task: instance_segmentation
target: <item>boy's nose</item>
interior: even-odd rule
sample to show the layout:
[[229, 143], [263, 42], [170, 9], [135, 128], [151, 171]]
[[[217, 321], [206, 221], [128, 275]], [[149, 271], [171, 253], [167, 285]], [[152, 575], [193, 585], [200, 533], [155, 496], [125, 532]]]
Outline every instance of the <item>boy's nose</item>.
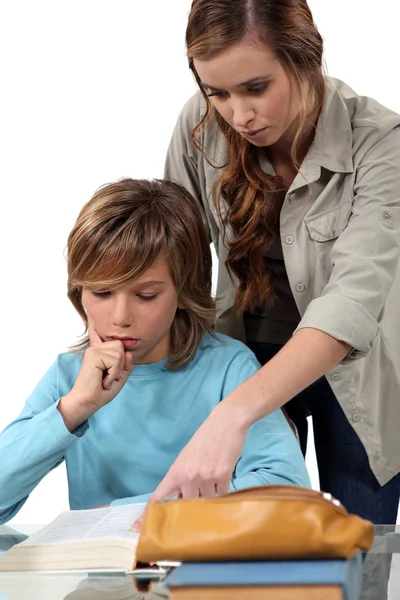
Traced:
[[133, 316], [129, 306], [128, 302], [123, 299], [117, 299], [113, 307], [112, 317], [112, 321], [115, 326], [122, 328], [127, 328], [131, 326], [133, 322]]

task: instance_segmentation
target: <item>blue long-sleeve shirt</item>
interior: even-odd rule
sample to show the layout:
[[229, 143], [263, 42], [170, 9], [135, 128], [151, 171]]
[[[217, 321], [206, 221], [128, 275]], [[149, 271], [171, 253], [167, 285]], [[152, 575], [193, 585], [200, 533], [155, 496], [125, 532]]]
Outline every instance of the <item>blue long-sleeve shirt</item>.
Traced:
[[[114, 400], [99, 410], [73, 432], [69, 432], [57, 408], [58, 401], [72, 389], [82, 363], [82, 356], [74, 353], [60, 354], [29, 397], [21, 414], [0, 434], [0, 523], [6, 522], [14, 516], [26, 501], [30, 493], [45, 475], [65, 459], [66, 463], [71, 509], [91, 508], [112, 503], [145, 501], [157, 487], [180, 452], [217, 404], [242, 382], [255, 373], [260, 366], [253, 354], [244, 344], [220, 334], [216, 339], [209, 335], [205, 336], [193, 360], [185, 367], [177, 371], [167, 369], [164, 361], [146, 365], [136, 365], [123, 388]], [[243, 450], [231, 479], [230, 490], [263, 484], [290, 484], [310, 486], [309, 478], [298, 443], [280, 409], [252, 425], [248, 432]]]

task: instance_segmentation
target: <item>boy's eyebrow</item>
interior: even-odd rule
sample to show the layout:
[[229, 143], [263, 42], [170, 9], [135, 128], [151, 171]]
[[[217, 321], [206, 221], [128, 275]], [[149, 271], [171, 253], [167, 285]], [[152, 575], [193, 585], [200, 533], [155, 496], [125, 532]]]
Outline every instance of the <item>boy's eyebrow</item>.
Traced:
[[[271, 79], [272, 75], [270, 74], [265, 74], [267, 75], [254, 77], [250, 79], [236, 85], [236, 87], [244, 87], [252, 84], [255, 83], [263, 82], [268, 80]], [[216, 88], [204, 82], [200, 82], [202, 86], [214, 91], [222, 91], [218, 88]]]
[[141, 287], [151, 287], [159, 285], [164, 285], [165, 283], [164, 281], [150, 280], [148, 281], [141, 281], [135, 282], [135, 285], [137, 285]]

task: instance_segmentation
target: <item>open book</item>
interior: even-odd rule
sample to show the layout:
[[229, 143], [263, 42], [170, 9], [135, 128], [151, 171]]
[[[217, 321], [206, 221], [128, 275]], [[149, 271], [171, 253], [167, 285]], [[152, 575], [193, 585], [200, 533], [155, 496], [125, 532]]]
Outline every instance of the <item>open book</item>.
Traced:
[[55, 571], [76, 570], [95, 571], [114, 570], [128, 572], [134, 570], [136, 564], [135, 555], [139, 534], [130, 531], [130, 526], [142, 513], [145, 507], [145, 503], [88, 510], [64, 511], [52, 522], [24, 541], [12, 547], [0, 557], [0, 571]]

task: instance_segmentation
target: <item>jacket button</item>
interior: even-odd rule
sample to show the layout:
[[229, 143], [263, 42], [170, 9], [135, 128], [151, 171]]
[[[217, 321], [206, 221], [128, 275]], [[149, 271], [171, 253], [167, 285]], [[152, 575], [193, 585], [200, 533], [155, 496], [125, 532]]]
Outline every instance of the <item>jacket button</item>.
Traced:
[[290, 245], [293, 244], [294, 240], [293, 236], [286, 236], [285, 240], [286, 244]]
[[358, 412], [354, 413], [353, 412], [352, 418], [353, 422], [359, 422], [361, 420], [361, 416], [360, 413], [356, 413]]
[[304, 292], [305, 290], [306, 289], [304, 284], [302, 283], [300, 283], [296, 285], [296, 290], [299, 292]]
[[337, 381], [341, 380], [341, 375], [338, 373], [333, 373], [331, 378], [333, 381]]
[[385, 210], [384, 212], [383, 210], [382, 217], [386, 220], [390, 220], [392, 217], [392, 215], [390, 211]]

